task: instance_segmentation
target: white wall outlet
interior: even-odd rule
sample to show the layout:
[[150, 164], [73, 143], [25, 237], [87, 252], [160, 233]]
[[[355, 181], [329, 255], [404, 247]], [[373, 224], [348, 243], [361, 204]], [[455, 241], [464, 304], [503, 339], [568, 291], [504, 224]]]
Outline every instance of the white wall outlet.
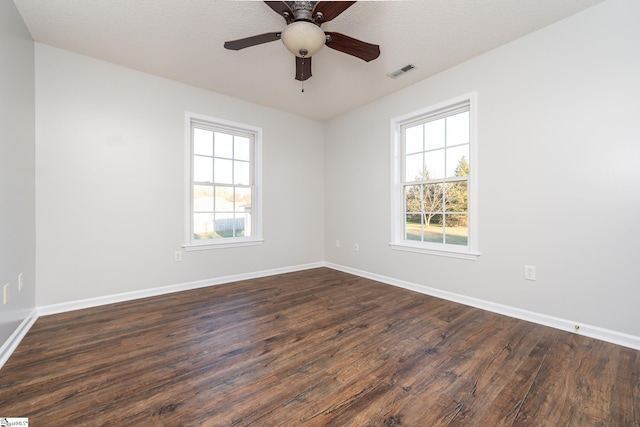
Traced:
[[10, 284], [9, 283], [5, 283], [3, 287], [3, 304], [7, 304], [9, 299], [9, 288]]
[[356, 242], [354, 244], [354, 251], [358, 252], [359, 250], [359, 244], [360, 243]]
[[18, 276], [18, 291], [21, 291], [23, 288], [23, 273], [20, 273]]
[[176, 251], [174, 255], [174, 262], [182, 262], [183, 258], [183, 252], [181, 251]]
[[341, 247], [341, 243], [340, 240], [336, 240], [335, 242], [335, 246], [336, 248], [340, 248]]
[[536, 279], [536, 267], [534, 266], [529, 265], [525, 265], [525, 273], [524, 277], [526, 280], [535, 281]]

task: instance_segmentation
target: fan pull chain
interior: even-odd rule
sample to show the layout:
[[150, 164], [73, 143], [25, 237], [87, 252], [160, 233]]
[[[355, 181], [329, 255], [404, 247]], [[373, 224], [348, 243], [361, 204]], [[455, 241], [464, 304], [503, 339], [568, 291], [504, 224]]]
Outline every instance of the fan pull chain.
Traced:
[[302, 55], [302, 59], [301, 64], [302, 68], [301, 75], [301, 93], [304, 93], [304, 84], [305, 78], [304, 74], [305, 64], [305, 57], [306, 53], [307, 53], [305, 49], [300, 50], [300, 52]]

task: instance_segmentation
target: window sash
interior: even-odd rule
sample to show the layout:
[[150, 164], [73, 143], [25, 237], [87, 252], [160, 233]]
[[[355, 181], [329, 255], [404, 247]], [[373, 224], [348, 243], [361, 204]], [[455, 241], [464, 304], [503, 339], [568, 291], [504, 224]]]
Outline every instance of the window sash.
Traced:
[[[188, 172], [185, 211], [185, 250], [198, 250], [258, 244], [262, 243], [261, 234], [261, 200], [258, 185], [260, 174], [259, 160], [260, 152], [261, 129], [234, 123], [186, 113], [187, 126], [186, 171]], [[208, 141], [196, 148], [195, 134], [198, 129], [211, 132], [211, 148], [207, 148]], [[196, 159], [212, 163], [198, 177], [195, 173]], [[223, 176], [217, 176], [215, 161], [226, 163]], [[231, 144], [227, 150], [222, 144], [219, 148], [217, 137], [225, 138], [229, 136]], [[196, 190], [204, 194], [196, 206]], [[196, 232], [205, 237], [198, 238]], [[216, 149], [224, 150], [216, 153]]]
[[438, 108], [425, 115], [421, 115], [415, 119], [403, 122], [400, 127], [404, 132], [404, 129], [439, 120], [443, 118], [465, 112], [469, 112], [471, 108], [471, 103], [469, 99], [446, 107]]
[[[477, 177], [476, 94], [472, 93], [444, 103], [392, 120], [392, 143], [393, 147], [392, 170], [394, 175], [392, 187], [392, 232], [391, 247], [396, 249], [469, 259], [474, 259], [480, 254], [477, 250]], [[459, 211], [460, 205], [451, 207], [450, 201], [444, 197], [442, 206], [432, 212], [426, 210], [425, 214], [442, 215], [443, 229], [449, 228], [448, 221], [463, 221], [462, 224], [466, 224], [468, 234], [466, 244], [448, 243], [446, 237], [441, 242], [408, 240], [407, 235], [407, 221], [409, 215], [420, 215], [424, 212], [412, 212], [413, 208], [407, 208], [406, 190], [411, 187], [433, 184], [445, 185], [458, 182], [466, 182], [466, 199], [462, 203], [467, 209]], [[407, 129], [426, 124], [464, 112], [469, 112], [469, 133], [468, 142], [451, 144], [445, 139], [442, 146], [435, 148], [425, 145], [425, 134], [422, 132], [422, 148], [414, 144], [415, 151], [407, 152]], [[447, 171], [443, 168], [442, 176], [435, 178], [420, 177], [416, 175], [414, 180], [407, 176], [407, 156], [413, 154], [423, 154], [422, 163], [416, 158], [409, 175], [421, 164], [426, 167], [424, 154], [441, 150], [445, 152], [450, 148], [468, 146], [469, 173], [463, 176], [447, 176]], [[451, 168], [445, 156], [443, 165], [447, 168]], [[459, 200], [452, 203], [461, 203]], [[457, 218], [450, 217], [461, 215]]]

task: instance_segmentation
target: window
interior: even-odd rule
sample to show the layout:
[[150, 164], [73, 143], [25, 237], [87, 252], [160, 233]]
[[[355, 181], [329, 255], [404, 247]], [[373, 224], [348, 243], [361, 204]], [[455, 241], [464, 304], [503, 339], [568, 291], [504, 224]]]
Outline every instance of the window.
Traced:
[[228, 122], [187, 113], [188, 135], [188, 168], [189, 173], [188, 186], [188, 223], [186, 229], [186, 249], [204, 249], [256, 244], [261, 244], [259, 183], [260, 179], [259, 169], [261, 132], [259, 128]]
[[393, 183], [392, 248], [466, 258], [477, 257], [477, 196], [477, 174], [475, 126], [475, 95], [471, 94], [409, 115], [392, 121], [394, 147]]

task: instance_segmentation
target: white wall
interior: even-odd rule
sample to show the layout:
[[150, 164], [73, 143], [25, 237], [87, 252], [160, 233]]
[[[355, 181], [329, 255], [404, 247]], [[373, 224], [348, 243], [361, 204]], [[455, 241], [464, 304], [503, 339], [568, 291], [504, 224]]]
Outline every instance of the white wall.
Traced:
[[[4, 344], [35, 307], [35, 179], [34, 156], [35, 139], [34, 132], [34, 49], [33, 42], [21, 18], [12, 1], [0, 1], [0, 342]], [[2, 304], [2, 285], [9, 283], [9, 299], [6, 305]], [[25, 283], [22, 291], [18, 291], [18, 276], [22, 272]]]
[[[640, 56], [638, 52], [640, 4], [637, 0], [610, 0], [574, 16], [327, 123], [325, 155], [325, 260], [339, 265], [508, 306], [634, 335], [640, 337], [640, 282], [635, 269], [640, 257]], [[480, 258], [476, 262], [390, 250], [390, 119], [474, 91], [478, 91], [479, 114]], [[524, 281], [524, 264], [537, 265], [537, 282]], [[361, 245], [358, 254], [352, 250], [355, 240]], [[335, 248], [335, 239], [342, 240], [342, 248]]]
[[[41, 306], [220, 277], [319, 262], [323, 259], [323, 178], [323, 124], [40, 44], [36, 44], [36, 92], [37, 272], [37, 305]], [[181, 263], [174, 262], [174, 254], [184, 242], [185, 142], [185, 110], [263, 128], [263, 246], [186, 252]]]

